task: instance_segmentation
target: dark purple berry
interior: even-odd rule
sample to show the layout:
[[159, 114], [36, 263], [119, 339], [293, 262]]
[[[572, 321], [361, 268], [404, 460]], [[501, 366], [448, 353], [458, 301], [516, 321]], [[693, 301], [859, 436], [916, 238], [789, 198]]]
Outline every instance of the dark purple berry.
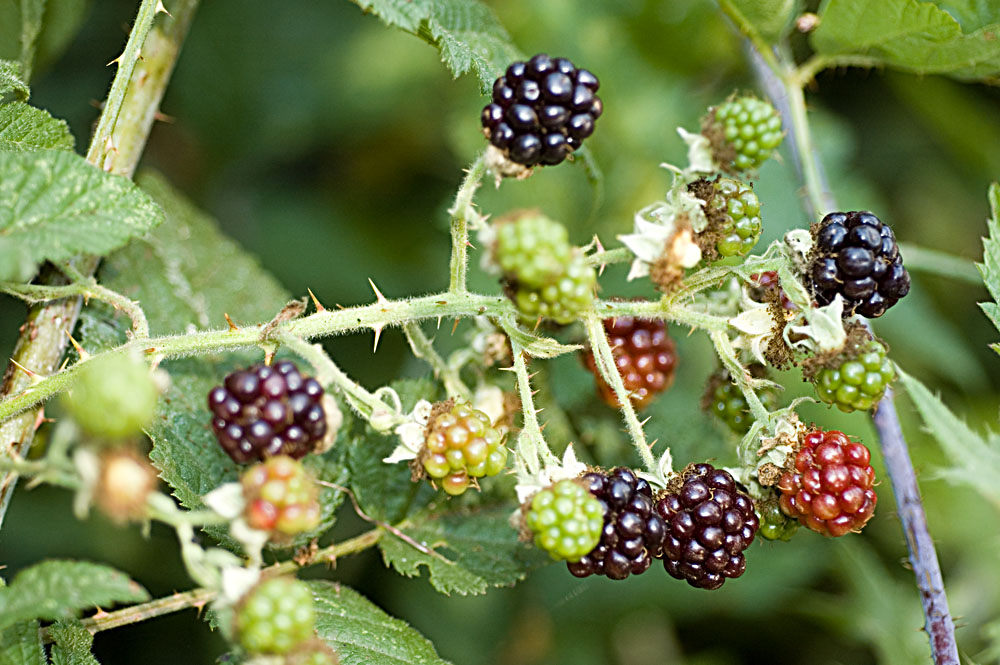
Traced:
[[326, 414], [322, 404], [324, 392], [321, 385], [313, 378], [302, 376], [293, 362], [281, 361], [273, 367], [258, 365], [231, 373], [225, 378], [223, 385], [213, 388], [208, 395], [208, 406], [214, 416], [211, 426], [221, 446], [232, 459], [239, 463], [246, 463], [279, 454], [300, 458], [314, 449], [317, 443], [327, 433]]

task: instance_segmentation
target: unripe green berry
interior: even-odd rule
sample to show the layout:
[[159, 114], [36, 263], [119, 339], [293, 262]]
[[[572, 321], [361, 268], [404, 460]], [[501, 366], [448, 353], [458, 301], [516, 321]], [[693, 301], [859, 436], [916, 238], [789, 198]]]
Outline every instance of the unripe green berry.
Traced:
[[750, 186], [729, 178], [720, 178], [714, 184], [714, 193], [705, 205], [705, 211], [709, 221], [709, 228], [716, 240], [715, 248], [721, 257], [744, 256], [750, 252], [759, 240], [762, 229], [760, 214], [760, 202]]
[[505, 469], [507, 461], [507, 450], [504, 446], [502, 432], [493, 426], [488, 415], [464, 402], [457, 402], [432, 417], [420, 461], [423, 471], [433, 480], [439, 483], [447, 494], [456, 495], [463, 493], [471, 483], [471, 479], [496, 475]]
[[757, 534], [768, 540], [773, 540], [789, 541], [800, 526], [798, 521], [785, 515], [776, 500], [770, 501], [760, 501], [755, 503], [760, 524]]
[[525, 517], [527, 526], [533, 532], [535, 545], [548, 552], [555, 560], [578, 561], [599, 544], [604, 522], [604, 508], [601, 502], [582, 485], [573, 479], [564, 479], [534, 495]]
[[500, 221], [497, 225], [497, 241], [495, 254], [497, 262], [505, 274], [515, 275], [518, 283], [528, 287], [540, 288], [556, 280], [563, 272], [570, 259], [572, 249], [566, 228], [560, 224], [536, 212], [526, 212], [513, 221]]
[[885, 347], [876, 340], [872, 339], [856, 350], [852, 357], [845, 358], [840, 365], [824, 367], [816, 372], [813, 379], [818, 397], [825, 402], [833, 404], [843, 411], [869, 410], [882, 398], [886, 389], [896, 377], [895, 368], [887, 356]]
[[712, 109], [703, 126], [702, 133], [706, 135], [712, 144], [715, 155], [727, 172], [753, 170], [759, 168], [782, 142], [783, 134], [781, 119], [777, 111], [768, 102], [751, 97], [736, 97]]
[[240, 644], [249, 652], [283, 654], [290, 652], [297, 646], [313, 637], [315, 617], [314, 603], [311, 592], [306, 584], [292, 577], [277, 577], [263, 581], [251, 590], [238, 607], [236, 617], [236, 626]]
[[158, 391], [147, 364], [137, 356], [125, 352], [96, 358], [85, 363], [81, 369], [81, 374], [67, 394], [65, 403], [76, 422], [90, 435], [109, 440], [121, 440], [137, 435], [151, 422], [155, 412], [158, 396]]

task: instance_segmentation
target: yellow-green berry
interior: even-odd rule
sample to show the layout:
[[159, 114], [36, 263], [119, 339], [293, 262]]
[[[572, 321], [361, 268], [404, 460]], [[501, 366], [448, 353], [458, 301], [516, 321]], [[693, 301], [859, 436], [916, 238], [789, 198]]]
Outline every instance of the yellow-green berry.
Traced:
[[109, 440], [121, 440], [137, 435], [150, 424], [155, 412], [158, 396], [158, 391], [151, 375], [149, 366], [140, 358], [127, 352], [96, 358], [86, 362], [81, 369], [81, 373], [67, 395], [66, 406], [78, 424], [90, 435]]
[[286, 654], [313, 637], [315, 617], [314, 603], [311, 592], [305, 583], [290, 577], [277, 577], [263, 581], [251, 590], [237, 609], [236, 624], [239, 641], [242, 647], [252, 653]]
[[604, 523], [604, 505], [580, 483], [572, 479], [564, 479], [534, 495], [525, 517], [527, 525], [534, 535], [535, 545], [548, 552], [555, 560], [578, 561], [599, 544]]
[[464, 402], [457, 402], [433, 416], [429, 425], [421, 460], [423, 471], [433, 480], [439, 482], [447, 494], [456, 495], [463, 493], [471, 483], [471, 479], [497, 475], [506, 467], [507, 453], [501, 431], [493, 426], [488, 415]]

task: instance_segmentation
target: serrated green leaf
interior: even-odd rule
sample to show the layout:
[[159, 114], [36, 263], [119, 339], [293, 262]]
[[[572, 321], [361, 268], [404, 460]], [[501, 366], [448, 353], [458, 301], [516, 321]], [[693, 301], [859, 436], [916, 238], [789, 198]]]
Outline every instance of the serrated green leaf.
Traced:
[[[1000, 330], [1000, 300], [1000, 183], [994, 183], [990, 186], [988, 195], [991, 209], [991, 217], [988, 221], [988, 237], [983, 239], [984, 250], [982, 263], [977, 264], [984, 283], [994, 302], [988, 302], [980, 303], [980, 307], [998, 330]], [[996, 345], [990, 346], [1000, 354], [1000, 348]]]
[[[163, 219], [162, 210], [127, 178], [103, 172], [72, 152], [57, 150], [34, 152], [0, 152], [0, 237], [15, 245], [27, 259], [35, 262], [66, 259], [82, 253], [102, 255], [122, 246], [133, 237], [141, 235], [156, 227]], [[0, 281], [7, 278], [0, 267]]]
[[496, 77], [513, 61], [522, 56], [512, 43], [509, 35], [500, 23], [492, 9], [478, 0], [352, 0], [362, 9], [379, 17], [384, 23], [420, 37], [438, 49], [445, 64], [456, 77], [470, 71], [478, 76], [483, 93], [490, 90]]
[[919, 0], [882, 0], [876, 3], [865, 0], [827, 0], [820, 8], [820, 23], [811, 36], [812, 45], [819, 54], [830, 57], [835, 65], [837, 56], [859, 56], [869, 59], [872, 66], [885, 65], [920, 74], [946, 74], [960, 79], [995, 80], [1000, 72], [1000, 23], [995, 22], [965, 34], [958, 21], [947, 12], [930, 3]]
[[149, 594], [145, 590], [123, 573], [107, 566], [87, 562], [63, 560], [48, 560], [35, 565], [20, 572], [9, 585], [0, 589], [0, 628], [5, 628], [21, 621], [39, 618], [51, 620], [70, 617], [80, 610], [97, 606], [106, 607], [119, 602], [139, 602], [149, 599]]
[[10, 93], [14, 93], [17, 98], [21, 100], [26, 100], [30, 95], [30, 89], [21, 77], [21, 68], [19, 63], [10, 60], [0, 59], [0, 99]]
[[45, 149], [53, 149], [74, 150], [74, 139], [65, 121], [54, 118], [45, 111], [21, 102], [15, 102], [0, 106], [0, 151], [23, 152]]
[[801, 3], [797, 0], [731, 0], [731, 3], [757, 31], [765, 40], [772, 44], [776, 43], [790, 27], [792, 17], [799, 12]]
[[341, 665], [448, 665], [438, 655], [432, 643], [403, 621], [390, 616], [355, 591], [345, 586], [325, 581], [311, 581], [307, 583], [312, 590], [316, 606], [316, 628], [318, 636], [337, 652]]
[[51, 665], [100, 665], [92, 653], [93, 635], [77, 621], [70, 621], [61, 621], [49, 626], [48, 630], [54, 642], [51, 652]]
[[433, 550], [434, 554], [425, 553], [404, 540], [390, 533], [385, 533], [379, 542], [384, 561], [398, 572], [408, 577], [419, 576], [421, 567], [427, 568], [431, 585], [438, 591], [445, 594], [458, 593], [462, 595], [485, 593], [489, 587], [511, 586], [525, 578], [527, 572], [551, 561], [544, 554], [520, 541], [517, 532], [510, 524], [510, 517], [516, 506], [509, 505], [470, 512], [466, 511], [414, 518], [408, 521], [417, 523], [402, 530], [407, 536]]
[[[345, 448], [345, 462], [350, 472], [352, 490], [362, 509], [373, 518], [391, 523], [399, 522], [408, 514], [425, 506], [435, 493], [426, 481], [416, 484], [411, 480], [411, 471], [406, 463], [388, 464], [381, 460], [391, 454], [398, 442], [395, 436], [387, 436], [379, 434], [365, 423], [358, 427]], [[390, 386], [400, 395], [404, 411], [410, 411], [420, 398], [433, 402], [440, 398], [440, 386], [430, 379], [405, 379], [394, 382]]]
[[942, 470], [942, 476], [952, 481], [966, 483], [974, 488], [1000, 508], [1000, 436], [993, 434], [987, 438], [977, 434], [963, 421], [953, 414], [944, 403], [915, 378], [901, 371], [900, 380], [917, 408], [926, 427], [939, 443], [948, 456], [951, 466]]
[[38, 621], [33, 620], [16, 624], [0, 631], [0, 665], [43, 665], [47, 663], [39, 633], [39, 625]]

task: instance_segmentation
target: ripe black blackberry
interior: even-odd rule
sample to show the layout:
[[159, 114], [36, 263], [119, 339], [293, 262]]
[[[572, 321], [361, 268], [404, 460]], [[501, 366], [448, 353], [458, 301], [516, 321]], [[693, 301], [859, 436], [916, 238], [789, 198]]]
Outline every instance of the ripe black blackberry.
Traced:
[[617, 468], [609, 473], [591, 472], [582, 477], [591, 493], [605, 505], [604, 524], [599, 544], [590, 552], [578, 561], [567, 564], [569, 571], [577, 577], [585, 577], [596, 574], [619, 580], [645, 572], [660, 553], [665, 531], [664, 521], [655, 513], [651, 487], [646, 480], [638, 478], [634, 472], [626, 468]]
[[844, 315], [849, 316], [856, 313], [868, 318], [877, 318], [909, 292], [911, 279], [905, 269], [891, 228], [869, 212], [852, 211], [845, 213], [836, 212], [827, 215], [814, 230], [815, 256], [811, 265], [811, 274], [814, 297], [821, 306], [831, 303], [838, 293], [846, 300]]
[[501, 150], [512, 161], [525, 166], [558, 164], [582, 145], [582, 141], [593, 133], [596, 120], [603, 112], [603, 103], [595, 93], [599, 87], [599, 79], [586, 69], [577, 69], [568, 59], [551, 57], [544, 53], [536, 55], [526, 62], [513, 62], [494, 84], [491, 103], [484, 107], [481, 117], [484, 132], [492, 145]]
[[324, 390], [315, 378], [303, 376], [292, 361], [281, 361], [270, 367], [261, 364], [229, 374], [222, 385], [212, 389], [208, 396], [208, 407], [213, 412], [212, 428], [222, 448], [236, 463], [246, 463], [281, 454], [297, 459], [312, 451], [327, 432], [326, 414], [322, 404]]
[[696, 464], [685, 470], [683, 484], [677, 492], [669, 494], [656, 503], [655, 512], [664, 519], [666, 530], [662, 554], [665, 568], [671, 576], [688, 581], [691, 586], [712, 590], [720, 588], [727, 578], [736, 578], [743, 574], [746, 564], [743, 552], [753, 541], [759, 525], [752, 501], [740, 488], [728, 472], [708, 464]]

